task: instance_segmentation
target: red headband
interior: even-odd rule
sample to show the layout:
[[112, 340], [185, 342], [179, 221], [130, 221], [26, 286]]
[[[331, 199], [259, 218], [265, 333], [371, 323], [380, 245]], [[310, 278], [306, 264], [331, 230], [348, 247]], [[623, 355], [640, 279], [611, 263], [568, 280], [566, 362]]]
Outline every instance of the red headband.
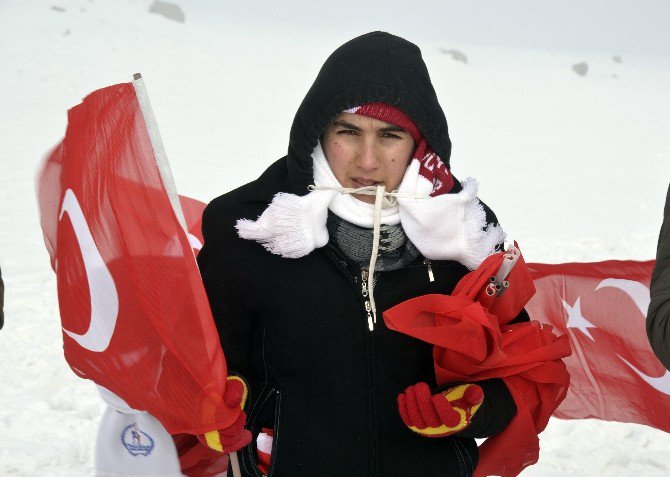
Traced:
[[353, 113], [369, 117], [389, 123], [401, 127], [409, 133], [417, 145], [420, 143], [423, 137], [420, 131], [410, 118], [405, 115], [402, 111], [395, 107], [385, 103], [378, 102], [374, 103], [368, 103], [348, 110], [345, 112]]

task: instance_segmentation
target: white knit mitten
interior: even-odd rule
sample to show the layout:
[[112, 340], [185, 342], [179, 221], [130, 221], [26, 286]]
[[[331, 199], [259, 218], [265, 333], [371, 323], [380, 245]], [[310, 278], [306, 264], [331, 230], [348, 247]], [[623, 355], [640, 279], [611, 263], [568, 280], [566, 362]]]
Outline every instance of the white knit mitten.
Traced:
[[237, 221], [236, 228], [240, 237], [245, 239], [254, 240], [260, 243], [270, 252], [287, 258], [298, 258], [306, 255], [315, 249], [324, 246], [329, 240], [326, 224], [329, 204], [337, 191], [313, 191], [304, 196], [285, 193], [276, 194], [272, 202], [256, 221], [241, 219]]
[[[478, 184], [475, 179], [469, 178], [462, 182], [463, 190], [455, 194], [446, 194], [425, 198], [398, 198], [402, 226], [410, 240], [425, 257], [433, 259], [458, 261], [471, 269], [477, 268], [485, 258], [495, 252], [496, 245], [504, 241], [505, 235], [501, 227], [486, 223], [486, 215], [483, 206], [477, 197]], [[398, 191], [410, 195], [428, 195], [432, 190], [432, 184], [417, 173], [410, 173], [410, 168], [418, 168], [418, 161], [412, 161]]]

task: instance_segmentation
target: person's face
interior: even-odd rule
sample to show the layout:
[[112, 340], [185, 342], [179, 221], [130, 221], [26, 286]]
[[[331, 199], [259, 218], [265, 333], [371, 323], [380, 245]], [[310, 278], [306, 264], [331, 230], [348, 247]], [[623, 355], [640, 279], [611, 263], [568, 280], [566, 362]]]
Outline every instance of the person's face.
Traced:
[[[415, 148], [414, 141], [408, 132], [394, 125], [372, 118], [351, 113], [340, 113], [325, 130], [322, 144], [326, 158], [335, 176], [343, 187], [356, 188], [371, 186], [384, 185], [387, 191], [396, 190], [400, 183], [408, 166]], [[374, 203], [375, 196], [358, 194], [353, 196], [364, 202]]]

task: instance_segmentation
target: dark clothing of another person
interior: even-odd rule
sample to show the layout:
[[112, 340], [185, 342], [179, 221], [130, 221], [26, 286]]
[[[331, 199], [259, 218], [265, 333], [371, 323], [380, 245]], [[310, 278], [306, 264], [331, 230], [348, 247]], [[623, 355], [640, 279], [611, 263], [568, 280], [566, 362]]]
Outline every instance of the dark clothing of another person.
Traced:
[[647, 317], [647, 332], [652, 348], [659, 359], [667, 369], [670, 369], [670, 186], [666, 198], [663, 223], [659, 235], [656, 260], [651, 282], [651, 299]]
[[1, 270], [0, 271], [0, 328], [1, 330], [4, 325], [4, 284], [2, 279]]

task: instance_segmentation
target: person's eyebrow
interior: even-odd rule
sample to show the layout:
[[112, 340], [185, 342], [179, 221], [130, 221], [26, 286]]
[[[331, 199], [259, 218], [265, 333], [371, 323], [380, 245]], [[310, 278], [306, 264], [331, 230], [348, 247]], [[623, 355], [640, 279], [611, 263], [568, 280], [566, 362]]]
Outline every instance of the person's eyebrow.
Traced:
[[353, 124], [343, 120], [337, 120], [332, 123], [333, 126], [339, 126], [348, 129], [356, 130], [357, 131], [361, 131], [361, 128]]
[[399, 126], [391, 125], [391, 126], [381, 128], [380, 127], [379, 132], [387, 133], [385, 132], [408, 132]]
[[[333, 126], [338, 126], [358, 131], [361, 131], [361, 128], [355, 125], [344, 120], [337, 120], [332, 123]], [[407, 132], [402, 128], [395, 125], [390, 125], [379, 129], [378, 132], [384, 133], [391, 132]]]

